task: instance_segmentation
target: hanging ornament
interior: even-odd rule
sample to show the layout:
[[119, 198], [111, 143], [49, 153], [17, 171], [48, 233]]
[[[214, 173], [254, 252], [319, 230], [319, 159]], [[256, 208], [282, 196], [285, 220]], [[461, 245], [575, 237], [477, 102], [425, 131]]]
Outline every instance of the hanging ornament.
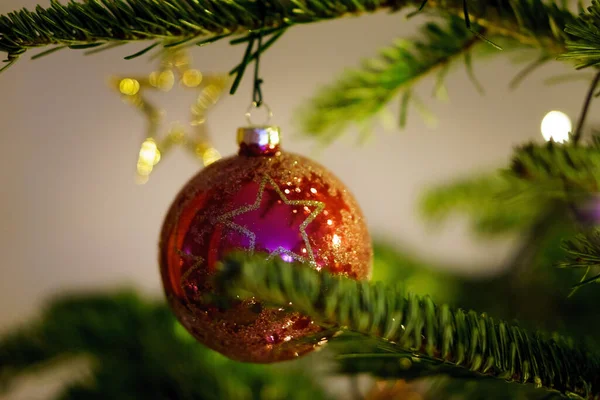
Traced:
[[[175, 146], [180, 145], [186, 148], [206, 166], [217, 160], [221, 157], [218, 151], [212, 146], [206, 124], [206, 115], [208, 111], [219, 99], [229, 82], [229, 78], [224, 75], [215, 75], [203, 76], [200, 71], [191, 67], [191, 58], [183, 50], [167, 50], [162, 53], [162, 58], [160, 69], [144, 77], [116, 77], [112, 79], [112, 85], [121, 95], [124, 100], [139, 109], [147, 117], [147, 127], [146, 136], [141, 145], [138, 157], [136, 183], [143, 184], [147, 182], [152, 171], [161, 158]], [[198, 96], [195, 102], [191, 107], [191, 120], [188, 128], [181, 124], [176, 122], [169, 123], [170, 127], [166, 135], [159, 135], [159, 130], [165, 115], [164, 111], [154, 106], [148, 99], [146, 95], [146, 91], [170, 92], [178, 81], [180, 87], [199, 91]]]
[[[283, 309], [265, 307], [254, 300], [240, 301], [224, 309], [204, 299], [215, 290], [210, 279], [218, 263], [227, 252], [235, 250], [263, 254], [268, 258], [279, 257], [288, 262], [296, 261], [310, 264], [315, 268], [361, 280], [370, 277], [372, 253], [370, 237], [362, 214], [355, 200], [344, 185], [322, 166], [304, 157], [280, 150], [280, 129], [273, 126], [251, 126], [238, 129], [239, 154], [235, 156], [219, 160], [201, 171], [186, 184], [174, 201], [163, 225], [160, 248], [160, 265], [164, 287], [170, 304], [182, 324], [203, 344], [235, 360], [264, 363], [286, 360], [310, 352], [322, 337], [320, 327], [303, 315]], [[315, 341], [298, 340], [314, 334]]]

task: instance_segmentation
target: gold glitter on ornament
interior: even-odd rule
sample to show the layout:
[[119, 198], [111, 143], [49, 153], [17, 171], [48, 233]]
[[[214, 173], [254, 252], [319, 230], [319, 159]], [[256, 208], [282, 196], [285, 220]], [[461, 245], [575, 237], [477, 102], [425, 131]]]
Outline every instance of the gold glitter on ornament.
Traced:
[[[159, 70], [151, 72], [148, 76], [134, 77], [113, 77], [110, 84], [120, 93], [123, 100], [133, 105], [144, 114], [148, 121], [146, 135], [141, 145], [138, 157], [136, 182], [140, 184], [146, 183], [154, 168], [167, 152], [177, 145], [185, 146], [206, 167], [221, 158], [220, 153], [212, 146], [206, 124], [206, 115], [209, 109], [216, 104], [228, 85], [229, 80], [226, 75], [204, 75], [198, 70], [191, 67], [191, 59], [186, 53], [180, 50], [169, 50], [164, 53]], [[159, 137], [158, 130], [163, 121], [165, 112], [150, 102], [146, 95], [146, 91], [170, 92], [177, 84], [187, 90], [191, 89], [199, 91], [198, 97], [191, 107], [191, 118], [188, 127], [172, 122], [167, 124], [171, 126], [166, 135]]]

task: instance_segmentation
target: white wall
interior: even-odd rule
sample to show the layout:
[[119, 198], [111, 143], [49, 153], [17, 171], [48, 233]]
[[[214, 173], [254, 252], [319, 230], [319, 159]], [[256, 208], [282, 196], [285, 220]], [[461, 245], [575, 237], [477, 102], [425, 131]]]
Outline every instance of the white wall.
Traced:
[[[178, 189], [198, 168], [198, 163], [183, 151], [171, 154], [160, 163], [147, 186], [135, 186], [133, 176], [138, 148], [144, 132], [144, 119], [106, 86], [110, 74], [145, 73], [155, 68], [145, 57], [125, 62], [123, 57], [143, 47], [135, 44], [87, 58], [78, 51], [65, 51], [33, 62], [25, 58], [0, 77], [0, 255], [0, 331], [32, 315], [49, 295], [63, 291], [132, 285], [158, 295], [160, 286], [156, 260], [157, 238], [163, 215]], [[503, 165], [515, 144], [533, 138], [541, 140], [538, 127], [543, 114], [552, 109], [560, 109], [576, 117], [586, 89], [586, 83], [545, 87], [543, 78], [570, 71], [558, 63], [543, 68], [537, 75], [528, 79], [518, 91], [510, 92], [506, 85], [517, 70], [505, 55], [492, 61], [475, 62], [475, 69], [487, 92], [482, 98], [469, 82], [462, 68], [456, 68], [448, 77], [451, 102], [444, 104], [430, 98], [432, 79], [424, 80], [418, 88], [439, 119], [437, 129], [427, 128], [413, 111], [406, 131], [385, 133], [380, 128], [371, 142], [358, 147], [352, 134], [316, 155], [313, 143], [299, 138], [291, 121], [293, 111], [321, 85], [331, 81], [344, 67], [356, 66], [361, 58], [375, 54], [377, 48], [389, 44], [393, 38], [412, 34], [419, 21], [406, 22], [400, 15], [379, 14], [372, 16], [292, 28], [263, 59], [264, 93], [286, 135], [284, 148], [313, 156], [345, 180], [363, 206], [374, 234], [386, 235], [393, 241], [410, 245], [431, 258], [448, 259], [468, 267], [502, 257], [507, 249], [481, 241], [471, 241], [460, 223], [447, 224], [443, 233], [423, 226], [416, 211], [416, 199], [423, 188], [469, 172]], [[236, 96], [224, 99], [210, 115], [210, 127], [219, 150], [224, 154], [235, 152], [234, 137], [250, 99], [250, 79], [246, 79]], [[223, 42], [193, 51], [196, 66], [205, 72], [224, 72], [240, 60], [243, 50]], [[185, 122], [191, 98], [169, 96], [168, 113]], [[0, 13], [36, 5], [37, 0], [1, 0]], [[390, 107], [396, 113], [396, 101]]]

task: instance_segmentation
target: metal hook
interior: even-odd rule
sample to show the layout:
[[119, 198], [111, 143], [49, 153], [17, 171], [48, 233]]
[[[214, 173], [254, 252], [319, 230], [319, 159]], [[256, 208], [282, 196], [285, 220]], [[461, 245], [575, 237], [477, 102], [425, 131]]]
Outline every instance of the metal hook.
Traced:
[[264, 107], [267, 112], [267, 114], [266, 121], [262, 124], [260, 125], [268, 125], [273, 115], [271, 108], [265, 103], [264, 102], [260, 104], [258, 102], [254, 101], [253, 101], [248, 108], [245, 114], [248, 123], [253, 126], [257, 124], [252, 123], [252, 111], [259, 108]]

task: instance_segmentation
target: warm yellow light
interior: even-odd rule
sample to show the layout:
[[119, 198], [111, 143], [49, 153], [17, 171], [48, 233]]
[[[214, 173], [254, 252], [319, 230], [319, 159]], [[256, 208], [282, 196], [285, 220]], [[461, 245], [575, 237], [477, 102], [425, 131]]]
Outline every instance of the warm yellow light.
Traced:
[[216, 85], [212, 84], [210, 84], [203, 90], [203, 94], [208, 98], [209, 98], [212, 103], [215, 104], [218, 100], [222, 92], [222, 88]]
[[541, 131], [543, 136], [546, 141], [552, 140], [558, 143], [568, 142], [572, 127], [571, 119], [564, 113], [559, 111], [551, 111], [544, 116], [541, 125]]
[[186, 71], [185, 71], [182, 78], [182, 81], [184, 85], [191, 88], [198, 87], [202, 81], [203, 77], [200, 71], [196, 69], [190, 69]]
[[181, 125], [179, 124], [175, 124], [170, 130], [168, 134], [168, 137], [170, 141], [176, 144], [181, 144], [185, 143], [186, 139], [186, 137], [185, 128]]
[[152, 165], [156, 165], [160, 160], [160, 152], [157, 147], [156, 143], [153, 138], [149, 138], [144, 141], [141, 147], [139, 155], [139, 160], [144, 162], [146, 164]]
[[137, 172], [139, 177], [149, 176], [152, 171], [154, 166], [159, 162], [161, 157], [160, 152], [157, 147], [156, 142], [151, 138], [147, 138], [143, 143], [140, 149], [137, 165]]
[[144, 177], [144, 176], [148, 177], [152, 171], [153, 167], [151, 164], [146, 164], [140, 161], [138, 161], [137, 168], [137, 173], [139, 177]]
[[204, 153], [202, 157], [204, 166], [208, 166], [221, 158], [221, 154], [214, 148], [208, 148]]
[[167, 70], [160, 72], [154, 72], [150, 74], [149, 80], [151, 85], [159, 89], [164, 91], [168, 91], [172, 89], [174, 85], [175, 81], [175, 76], [172, 70]]
[[149, 179], [149, 175], [140, 175], [139, 172], [136, 176], [135, 180], [136, 184], [141, 185], [143, 185], [147, 183]]
[[130, 96], [134, 96], [135, 95], [139, 92], [140, 88], [140, 83], [136, 79], [126, 78], [120, 81], [119, 85], [119, 89], [122, 94]]
[[200, 125], [205, 122], [206, 116], [205, 118], [205, 114], [207, 110], [205, 107], [200, 106], [196, 104], [194, 104], [190, 107], [191, 113], [195, 116], [194, 121], [196, 125]]

